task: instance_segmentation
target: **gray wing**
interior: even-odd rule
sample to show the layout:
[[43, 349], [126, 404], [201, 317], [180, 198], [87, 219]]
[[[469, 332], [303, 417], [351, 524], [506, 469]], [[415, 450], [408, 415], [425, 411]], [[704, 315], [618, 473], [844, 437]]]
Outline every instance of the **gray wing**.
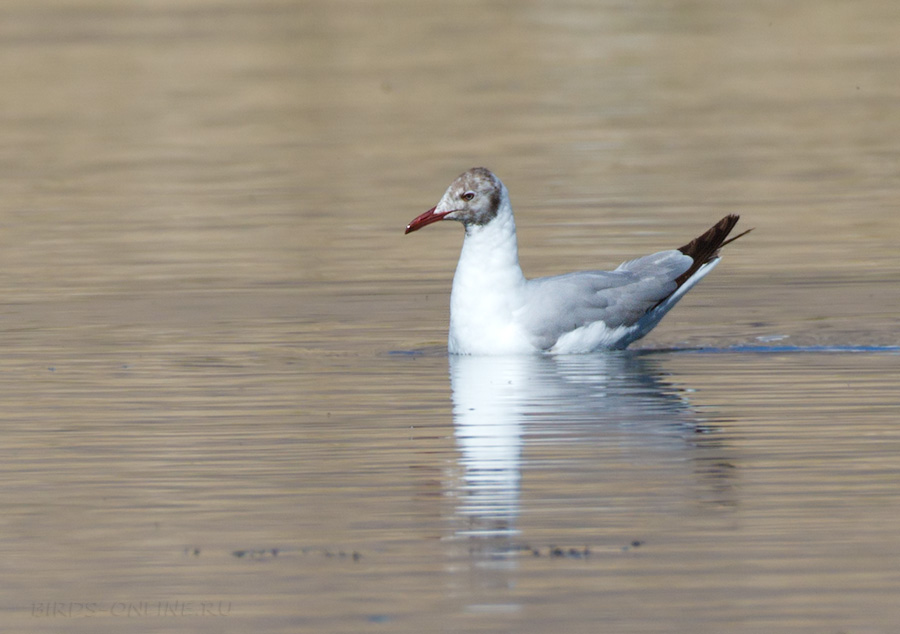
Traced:
[[676, 278], [690, 268], [694, 260], [676, 250], [660, 252], [623, 263], [615, 271], [587, 271], [536, 279], [528, 281], [526, 306], [519, 315], [519, 319], [532, 335], [540, 348], [548, 349], [565, 333], [597, 321], [602, 321], [610, 328], [633, 325], [648, 311], [676, 290]]

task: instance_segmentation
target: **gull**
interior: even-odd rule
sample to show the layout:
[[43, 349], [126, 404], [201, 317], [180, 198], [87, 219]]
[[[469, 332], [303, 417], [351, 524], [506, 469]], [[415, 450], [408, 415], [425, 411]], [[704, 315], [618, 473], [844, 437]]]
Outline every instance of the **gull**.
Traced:
[[519, 354], [580, 354], [606, 349], [623, 349], [652, 330], [666, 313], [720, 262], [719, 249], [750, 231], [727, 239], [740, 216], [729, 213], [706, 232], [678, 249], [666, 250], [622, 263], [613, 271], [590, 270], [527, 280], [519, 264], [515, 222], [507, 188], [489, 169], [478, 167], [468, 170], [454, 180], [436, 206], [412, 220], [406, 228], [406, 234], [441, 220], [454, 220], [464, 224], [465, 236], [451, 290], [448, 350], [451, 354], [488, 355]]

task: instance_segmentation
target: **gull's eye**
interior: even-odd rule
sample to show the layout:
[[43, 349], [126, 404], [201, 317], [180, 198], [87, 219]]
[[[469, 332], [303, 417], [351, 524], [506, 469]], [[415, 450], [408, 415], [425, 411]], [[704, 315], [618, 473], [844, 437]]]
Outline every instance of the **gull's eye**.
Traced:
[[461, 195], [462, 200], [463, 200], [467, 202], [473, 200], [475, 196], [475, 192], [469, 191]]

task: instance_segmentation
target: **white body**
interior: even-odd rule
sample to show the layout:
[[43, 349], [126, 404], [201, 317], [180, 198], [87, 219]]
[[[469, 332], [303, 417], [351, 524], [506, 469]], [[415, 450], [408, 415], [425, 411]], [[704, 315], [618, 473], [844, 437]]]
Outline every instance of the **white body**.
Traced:
[[[538, 310], [532, 302], [553, 301], [553, 289], [540, 294], [534, 291], [535, 285], [553, 283], [555, 277], [527, 281], [519, 265], [515, 223], [508, 197], [504, 196], [496, 219], [486, 225], [468, 227], [453, 281], [450, 304], [450, 320], [448, 349], [451, 354], [491, 355], [548, 353], [555, 354], [582, 354], [601, 349], [623, 349], [652, 330], [679, 299], [718, 264], [719, 257], [703, 266], [685, 283], [657, 306], [632, 323], [610, 327], [601, 319], [564, 332], [550, 348], [541, 348], [533, 333], [531, 314]], [[659, 270], [670, 280], [688, 268], [692, 262], [691, 258], [673, 250], [646, 257], [657, 257], [670, 265]], [[627, 284], [618, 289], [622, 294], [634, 290]], [[561, 286], [556, 294], [561, 295], [567, 291]], [[674, 275], [671, 264], [677, 264]]]

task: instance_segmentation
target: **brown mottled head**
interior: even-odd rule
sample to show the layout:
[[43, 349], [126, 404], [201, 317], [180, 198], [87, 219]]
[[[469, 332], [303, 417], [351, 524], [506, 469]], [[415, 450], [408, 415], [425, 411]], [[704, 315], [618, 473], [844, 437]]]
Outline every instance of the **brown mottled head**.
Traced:
[[444, 219], [459, 221], [466, 226], [487, 224], [496, 217], [506, 194], [505, 186], [492, 172], [482, 167], [476, 167], [465, 172], [453, 181], [436, 207], [415, 218], [407, 227], [405, 233], [415, 231], [427, 225]]

